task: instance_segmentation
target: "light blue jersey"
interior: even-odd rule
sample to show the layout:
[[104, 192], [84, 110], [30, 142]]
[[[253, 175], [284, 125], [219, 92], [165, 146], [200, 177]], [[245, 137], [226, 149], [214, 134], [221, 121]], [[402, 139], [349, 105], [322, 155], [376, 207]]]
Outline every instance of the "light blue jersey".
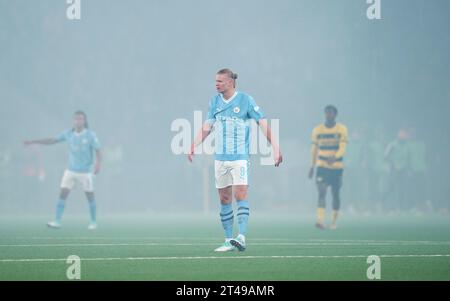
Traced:
[[250, 122], [253, 118], [257, 123], [260, 119], [265, 118], [263, 111], [256, 104], [252, 97], [242, 92], [236, 92], [233, 97], [226, 101], [221, 93], [217, 95], [209, 102], [209, 109], [206, 123], [207, 122], [214, 126], [215, 138], [215, 159], [221, 161], [249, 160], [250, 130]]
[[82, 132], [78, 133], [75, 130], [71, 129], [62, 133], [55, 139], [59, 142], [67, 141], [69, 146], [69, 162], [68, 169], [73, 172], [83, 173], [87, 173], [91, 172], [94, 159], [94, 151], [100, 148], [99, 142], [94, 132], [88, 129], [84, 129]]

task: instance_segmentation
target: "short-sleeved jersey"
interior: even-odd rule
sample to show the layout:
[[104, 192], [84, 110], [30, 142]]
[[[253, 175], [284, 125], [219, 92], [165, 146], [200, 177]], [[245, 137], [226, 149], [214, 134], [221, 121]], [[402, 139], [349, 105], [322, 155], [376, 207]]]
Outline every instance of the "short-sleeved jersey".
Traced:
[[[327, 127], [323, 124], [318, 125], [313, 129], [312, 136], [312, 140], [313, 146], [317, 147], [318, 149], [317, 166], [326, 168], [335, 169], [342, 169], [344, 166], [343, 162], [343, 158], [345, 151], [346, 144], [348, 140], [348, 132], [346, 126], [340, 123], [336, 123], [334, 127], [330, 128]], [[338, 159], [334, 164], [330, 165], [326, 162], [327, 158], [331, 157], [334, 156]]]
[[251, 118], [257, 122], [266, 116], [250, 95], [238, 91], [227, 101], [224, 99], [222, 94], [218, 94], [210, 100], [208, 114], [206, 122], [211, 124], [215, 133], [215, 159], [221, 161], [249, 160], [250, 130]]
[[70, 129], [60, 134], [56, 139], [59, 142], [67, 141], [69, 148], [69, 159], [68, 168], [70, 171], [82, 173], [87, 173], [91, 172], [94, 159], [94, 151], [100, 148], [100, 144], [94, 132], [88, 129], [85, 129], [79, 133], [72, 129]]

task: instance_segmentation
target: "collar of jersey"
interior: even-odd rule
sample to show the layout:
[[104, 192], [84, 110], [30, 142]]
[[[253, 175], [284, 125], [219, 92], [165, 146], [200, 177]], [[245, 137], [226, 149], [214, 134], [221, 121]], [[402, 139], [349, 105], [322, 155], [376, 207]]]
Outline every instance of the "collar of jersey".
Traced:
[[323, 128], [330, 130], [334, 129], [338, 126], [338, 122], [337, 121], [333, 127], [327, 127], [325, 123], [322, 123]]
[[215, 115], [226, 110], [231, 107], [234, 101], [235, 100], [238, 93], [237, 90], [234, 95], [229, 99], [229, 102], [225, 102], [224, 103], [222, 94], [220, 94], [221, 98], [222, 102], [221, 100], [222, 105], [219, 105], [219, 106], [214, 114]]
[[232, 97], [227, 100], [225, 100], [222, 93], [220, 93], [221, 100], [226, 104], [228, 104], [232, 102], [237, 95], [238, 94], [238, 90], [237, 92], [236, 90]]
[[73, 131], [74, 135], [79, 136], [85, 133], [86, 132], [86, 128], [85, 128], [80, 132], [78, 132], [74, 129]]

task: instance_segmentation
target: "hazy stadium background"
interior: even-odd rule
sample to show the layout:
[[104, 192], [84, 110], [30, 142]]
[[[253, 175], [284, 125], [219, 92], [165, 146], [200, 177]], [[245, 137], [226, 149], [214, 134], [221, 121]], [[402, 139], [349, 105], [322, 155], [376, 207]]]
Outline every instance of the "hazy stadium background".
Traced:
[[[96, 180], [96, 191], [100, 215], [140, 212], [204, 212], [203, 176], [205, 168], [209, 171], [208, 193], [211, 213], [216, 214], [218, 203], [213, 181], [212, 156], [197, 156], [194, 166], [189, 165], [186, 156], [173, 155], [169, 146], [173, 135], [169, 125], [177, 118], [193, 119], [193, 110], [206, 110], [208, 101], [214, 93], [214, 75], [219, 68], [229, 67], [239, 74], [238, 89], [251, 94], [269, 117], [280, 119], [281, 147], [286, 158], [281, 168], [260, 165], [254, 155], [251, 176], [250, 200], [255, 211], [284, 213], [313, 214], [317, 199], [315, 186], [306, 177], [310, 162], [310, 134], [313, 127], [323, 120], [323, 106], [332, 103], [339, 108], [339, 120], [347, 125], [350, 132], [342, 201], [344, 211], [359, 214], [386, 214], [391, 212], [444, 213], [450, 208], [450, 139], [447, 122], [450, 112], [450, 36], [449, 32], [450, 2], [445, 0], [382, 1], [382, 20], [371, 21], [366, 18], [367, 1], [232, 0], [82, 1], [81, 21], [68, 21], [65, 13], [67, 5], [65, 0], [17, 1], [0, 0], [0, 194], [0, 214], [53, 214], [61, 177], [67, 161], [67, 146], [63, 144], [51, 147], [23, 148], [24, 139], [53, 137], [71, 126], [73, 111], [81, 109], [87, 112], [90, 125], [102, 143], [104, 155], [103, 170]], [[385, 147], [396, 138], [400, 130], [408, 133], [408, 159], [401, 178], [389, 177], [383, 158]], [[84, 197], [79, 190], [70, 196], [66, 215], [88, 213]], [[401, 189], [383, 198], [392, 183]]]

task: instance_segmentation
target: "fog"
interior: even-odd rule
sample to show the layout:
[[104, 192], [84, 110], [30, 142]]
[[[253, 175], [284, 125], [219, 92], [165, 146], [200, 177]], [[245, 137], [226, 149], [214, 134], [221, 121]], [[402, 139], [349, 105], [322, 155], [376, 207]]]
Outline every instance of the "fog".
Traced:
[[[310, 162], [311, 130], [324, 120], [323, 108], [330, 103], [338, 107], [338, 121], [348, 126], [350, 138], [345, 159], [344, 185], [342, 189], [342, 206], [344, 211], [359, 214], [386, 214], [390, 212], [447, 212], [450, 207], [450, 136], [446, 125], [450, 110], [450, 1], [409, 0], [382, 1], [382, 20], [369, 20], [366, 15], [367, 5], [365, 0], [328, 1], [324, 0], [234, 0], [222, 1], [200, 0], [179, 0], [81, 1], [81, 20], [67, 20], [65, 0], [17, 1], [0, 0], [0, 213], [52, 213], [57, 199], [62, 174], [67, 165], [67, 144], [24, 148], [22, 140], [53, 137], [72, 127], [72, 114], [77, 110], [86, 111], [91, 128], [100, 140], [104, 157], [101, 173], [95, 178], [95, 191], [100, 213], [165, 212], [217, 212], [218, 198], [214, 183], [213, 156], [197, 155], [191, 165], [185, 155], [175, 155], [171, 149], [171, 142], [176, 133], [170, 129], [173, 121], [182, 118], [194, 122], [194, 111], [201, 110], [205, 118], [209, 100], [216, 93], [214, 78], [219, 69], [227, 67], [239, 74], [238, 90], [251, 94], [269, 118], [279, 120], [280, 145], [285, 159], [280, 167], [261, 165], [259, 154], [253, 156], [250, 177], [249, 200], [256, 211], [312, 213], [317, 204], [317, 192], [313, 181], [307, 178]], [[400, 131], [408, 147], [406, 163], [401, 173], [393, 174], [384, 155], [387, 145], [397, 138]], [[87, 209], [84, 196], [78, 189], [69, 196], [68, 210], [83, 212]]]

